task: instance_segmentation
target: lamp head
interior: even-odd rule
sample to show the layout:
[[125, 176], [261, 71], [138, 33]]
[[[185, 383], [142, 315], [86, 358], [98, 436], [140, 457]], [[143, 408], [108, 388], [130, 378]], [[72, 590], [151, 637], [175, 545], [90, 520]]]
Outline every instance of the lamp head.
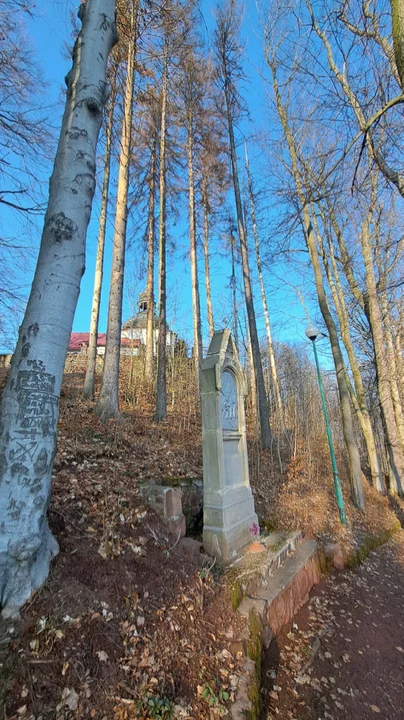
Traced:
[[313, 342], [321, 335], [323, 335], [323, 333], [317, 328], [313, 326], [311, 326], [306, 329], [305, 333], [308, 338]]

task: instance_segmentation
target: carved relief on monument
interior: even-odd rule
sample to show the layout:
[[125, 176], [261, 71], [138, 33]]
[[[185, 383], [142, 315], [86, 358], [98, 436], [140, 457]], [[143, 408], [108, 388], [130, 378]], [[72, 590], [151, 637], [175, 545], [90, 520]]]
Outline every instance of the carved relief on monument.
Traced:
[[224, 431], [236, 431], [239, 429], [238, 410], [238, 402], [236, 381], [234, 376], [231, 372], [224, 370], [222, 377], [221, 404], [222, 410], [222, 427]]

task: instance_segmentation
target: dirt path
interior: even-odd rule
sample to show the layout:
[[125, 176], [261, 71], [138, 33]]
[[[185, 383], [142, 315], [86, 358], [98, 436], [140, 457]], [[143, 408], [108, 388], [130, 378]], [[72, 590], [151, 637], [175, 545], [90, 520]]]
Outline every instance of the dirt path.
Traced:
[[380, 548], [359, 568], [331, 576], [317, 587], [308, 604], [298, 614], [290, 631], [282, 633], [268, 653], [264, 669], [267, 685], [265, 693], [266, 708], [263, 716], [264, 720], [279, 718], [285, 720], [369, 720], [377, 717], [387, 720], [404, 720], [404, 530], [387, 545]]

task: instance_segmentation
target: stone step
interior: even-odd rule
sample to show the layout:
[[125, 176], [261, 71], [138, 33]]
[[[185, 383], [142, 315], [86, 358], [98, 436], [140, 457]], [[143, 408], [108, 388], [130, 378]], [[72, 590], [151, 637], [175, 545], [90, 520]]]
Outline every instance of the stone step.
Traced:
[[[265, 548], [264, 552], [255, 553], [249, 552], [248, 548], [242, 551], [230, 567], [230, 571], [234, 578], [233, 583], [233, 589], [234, 597], [240, 601], [243, 597], [253, 595], [268, 584], [271, 578], [278, 569], [296, 550], [302, 539], [302, 533], [298, 531], [288, 532], [280, 531], [261, 538], [260, 542]], [[234, 609], [239, 604], [234, 601], [233, 605]]]
[[254, 719], [259, 718], [261, 690], [261, 662], [263, 648], [268, 648], [273, 638], [279, 633], [283, 626], [292, 621], [294, 616], [308, 599], [312, 587], [320, 581], [320, 570], [317, 544], [314, 540], [306, 539], [297, 543], [295, 552], [259, 587], [245, 595], [239, 605], [238, 610], [247, 620], [246, 632], [239, 644], [245, 653], [244, 676], [236, 694], [236, 700], [230, 710], [230, 717], [234, 720]]

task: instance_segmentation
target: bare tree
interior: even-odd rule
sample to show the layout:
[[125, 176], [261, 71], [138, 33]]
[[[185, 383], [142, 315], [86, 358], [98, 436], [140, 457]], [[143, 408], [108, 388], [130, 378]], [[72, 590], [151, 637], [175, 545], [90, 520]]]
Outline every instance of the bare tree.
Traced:
[[95, 273], [89, 339], [86, 373], [83, 390], [83, 394], [86, 399], [93, 399], [94, 393], [96, 366], [98, 329], [102, 287], [105, 241], [109, 192], [112, 138], [115, 101], [117, 65], [115, 62], [112, 81], [106, 130], [104, 173], [101, 200]]
[[339, 341], [337, 329], [329, 306], [324, 286], [319, 255], [312, 220], [310, 216], [310, 201], [307, 200], [298, 162], [298, 146], [289, 123], [287, 110], [283, 101], [277, 77], [277, 65], [268, 33], [266, 39], [266, 59], [271, 72], [276, 105], [290, 156], [293, 181], [295, 185], [298, 204], [298, 208], [305, 239], [314, 273], [318, 301], [330, 338], [337, 379], [344, 435], [349, 463], [352, 499], [359, 508], [364, 509], [364, 502], [360, 458], [354, 430], [344, 362]]
[[122, 307], [124, 276], [126, 235], [128, 212], [128, 198], [129, 176], [132, 140], [132, 127], [135, 63], [137, 38], [137, 19], [139, 7], [139, 0], [130, 0], [129, 7], [129, 19], [127, 73], [125, 91], [121, 144], [120, 149], [113, 250], [105, 355], [101, 389], [95, 409], [101, 420], [105, 422], [119, 414], [119, 401], [118, 390], [121, 341]]
[[0, 528], [0, 603], [3, 608], [3, 616], [16, 616], [20, 607], [47, 577], [51, 558], [57, 553], [58, 546], [49, 529], [46, 514], [49, 501], [53, 461], [56, 449], [56, 433], [59, 397], [65, 359], [85, 261], [85, 241], [95, 186], [95, 151], [102, 118], [102, 109], [107, 97], [106, 68], [108, 55], [115, 40], [115, 3], [111, 0], [87, 0], [79, 9], [82, 28], [74, 48], [73, 67], [67, 78], [67, 95], [59, 142], [50, 184], [49, 202], [45, 218], [38, 262], [24, 319], [22, 323], [7, 385], [3, 393], [0, 411]]
[[240, 191], [235, 138], [234, 131], [234, 117], [240, 110], [240, 99], [236, 85], [241, 73], [240, 56], [240, 42], [239, 38], [241, 18], [235, 0], [228, 0], [223, 8], [217, 6], [216, 15], [215, 46], [218, 62], [218, 70], [225, 97], [227, 125], [228, 129], [233, 182], [240, 244], [245, 297], [256, 381], [259, 413], [261, 430], [261, 440], [263, 448], [269, 448], [271, 444], [271, 437], [268, 408], [256, 322], [248, 253]]

